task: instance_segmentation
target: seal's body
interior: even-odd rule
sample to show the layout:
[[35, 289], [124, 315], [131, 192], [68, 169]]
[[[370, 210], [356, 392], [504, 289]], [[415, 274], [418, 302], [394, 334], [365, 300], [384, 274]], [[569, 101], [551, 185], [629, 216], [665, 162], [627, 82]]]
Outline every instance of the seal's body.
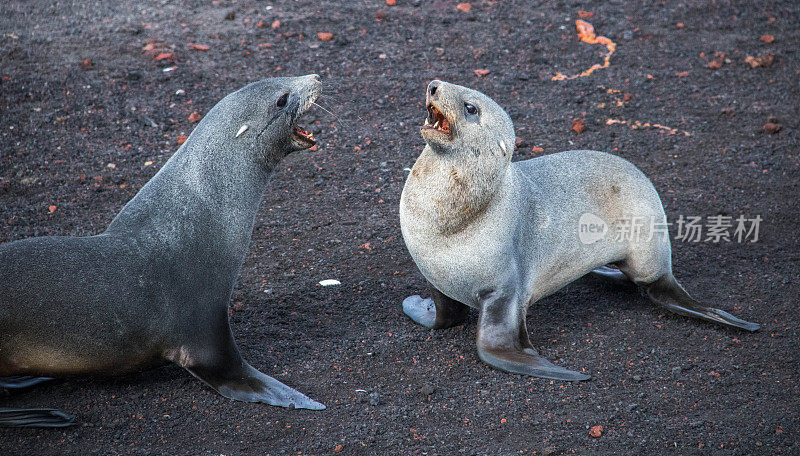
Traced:
[[185, 143], [122, 210], [102, 234], [86, 237], [47, 237], [27, 239], [0, 245], [0, 376], [21, 375], [114, 374], [136, 371], [170, 361], [177, 363], [227, 397], [245, 401], [318, 409], [325, 407], [255, 369], [241, 358], [228, 324], [227, 305], [249, 245], [256, 213], [272, 169], [288, 153], [313, 146], [313, 138], [295, 125], [298, 117], [310, 107], [322, 88], [315, 74], [306, 77], [265, 79], [224, 97], [201, 121]]
[[[629, 279], [644, 288], [651, 299], [673, 311], [753, 331], [759, 327], [693, 300], [673, 278], [669, 237], [665, 234], [666, 218], [658, 194], [648, 179], [634, 165], [619, 157], [596, 151], [569, 151], [511, 164], [514, 130], [510, 118], [494, 101], [474, 90], [435, 80], [429, 85], [427, 99], [429, 116], [421, 133], [427, 144], [414, 166], [404, 188], [400, 204], [401, 230], [410, 254], [430, 284], [433, 298], [408, 297], [402, 306], [407, 315], [424, 326], [441, 329], [461, 322], [470, 307], [479, 309], [478, 350], [480, 358], [499, 369], [541, 377], [580, 381], [590, 377], [553, 365], [537, 354], [529, 342], [525, 320], [527, 306], [589, 272], [616, 280]], [[604, 223], [607, 236], [581, 241], [581, 221], [587, 214], [592, 222]]]

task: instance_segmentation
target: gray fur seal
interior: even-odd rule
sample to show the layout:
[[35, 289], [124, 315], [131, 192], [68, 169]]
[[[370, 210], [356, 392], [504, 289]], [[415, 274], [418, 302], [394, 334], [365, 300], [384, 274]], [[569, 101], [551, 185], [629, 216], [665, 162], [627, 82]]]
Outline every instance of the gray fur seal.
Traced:
[[[226, 96], [209, 111], [186, 141], [151, 180], [127, 203], [102, 234], [85, 237], [38, 237], [0, 245], [0, 376], [60, 376], [78, 374], [120, 374], [152, 367], [170, 361], [176, 363], [226, 397], [242, 401], [318, 410], [326, 407], [250, 366], [241, 356], [229, 326], [227, 306], [250, 243], [255, 217], [272, 170], [285, 155], [314, 146], [314, 137], [297, 126], [297, 119], [311, 107], [323, 87], [316, 74], [301, 77], [265, 79], [248, 85]], [[0, 425], [25, 424], [18, 411], [5, 415], [0, 410]]]
[[399, 211], [402, 234], [412, 258], [429, 283], [433, 299], [410, 296], [403, 303], [403, 311], [417, 323], [430, 328], [445, 328], [462, 322], [470, 307], [480, 310], [477, 340], [479, 358], [501, 370], [538, 377], [565, 380], [586, 380], [590, 376], [557, 366], [540, 356], [529, 341], [526, 323], [527, 307], [589, 272], [614, 280], [624, 279], [642, 287], [651, 301], [674, 312], [754, 332], [759, 326], [694, 300], [673, 277], [669, 236], [645, 225], [640, 236], [619, 240], [611, 236], [592, 242], [579, 242], [579, 220], [583, 214], [591, 214], [615, 228], [629, 216], [649, 218], [660, 224], [667, 222], [659, 196], [647, 177], [633, 165], [620, 157], [597, 151], [568, 151], [514, 163], [510, 162], [515, 141], [513, 124], [507, 113], [486, 95], [468, 88], [436, 80], [427, 87], [426, 102], [428, 114], [420, 133], [427, 144], [413, 167], [402, 192]]

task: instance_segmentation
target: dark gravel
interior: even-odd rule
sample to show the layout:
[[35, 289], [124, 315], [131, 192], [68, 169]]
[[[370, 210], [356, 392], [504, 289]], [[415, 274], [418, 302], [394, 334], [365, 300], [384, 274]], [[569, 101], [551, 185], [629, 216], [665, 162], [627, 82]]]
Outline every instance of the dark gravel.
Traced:
[[[97, 234], [177, 148], [177, 138], [192, 131], [191, 112], [202, 114], [227, 93], [261, 77], [319, 73], [328, 86], [322, 102], [334, 115], [315, 109], [303, 123], [320, 138], [318, 150], [293, 154], [278, 167], [257, 222], [251, 251], [234, 294], [231, 324], [250, 363], [329, 406], [324, 412], [289, 410], [225, 400], [175, 365], [113, 380], [75, 377], [0, 399], [2, 406], [57, 408], [77, 414], [80, 425], [63, 430], [0, 430], [1, 454], [400, 454], [404, 455], [617, 454], [800, 454], [799, 311], [797, 216], [799, 211], [800, 11], [796, 2], [605, 2], [592, 8], [576, 1], [473, 1], [470, 12], [459, 12], [454, 1], [375, 1], [311, 2], [202, 1], [84, 2], [10, 0], [0, 7], [0, 242], [44, 235]], [[673, 243], [676, 274], [693, 295], [762, 325], [762, 331], [751, 335], [667, 314], [638, 295], [585, 277], [531, 308], [528, 320], [533, 342], [549, 360], [591, 373], [593, 380], [577, 384], [533, 379], [494, 370], [479, 361], [474, 350], [476, 316], [461, 327], [434, 332], [417, 327], [400, 313], [400, 301], [425, 285], [403, 246], [396, 211], [404, 179], [423, 143], [419, 136], [426, 82], [436, 77], [480, 89], [508, 108], [522, 140], [517, 159], [584, 147], [615, 152], [641, 167], [660, 191], [668, 216], [762, 216], [759, 242]], [[578, 42], [574, 24], [580, 9], [589, 9], [595, 30], [618, 43], [609, 67], [570, 81], [551, 81], [555, 73], [575, 74], [602, 60], [603, 46]], [[773, 54], [771, 66], [751, 68], [745, 59]], [[675, 128], [676, 135], [655, 127], [630, 128], [636, 121]], [[342, 286], [321, 288], [318, 280], [338, 278]], [[575, 118], [585, 120], [582, 134], [571, 130]], [[332, 41], [319, 41], [318, 32], [334, 33]], [[601, 437], [591, 437], [590, 428], [601, 425]], [[484, 78], [474, 75], [474, 69], [491, 70]], [[157, 53], [171, 53], [173, 57], [155, 61]], [[606, 124], [611, 118], [631, 124]]]

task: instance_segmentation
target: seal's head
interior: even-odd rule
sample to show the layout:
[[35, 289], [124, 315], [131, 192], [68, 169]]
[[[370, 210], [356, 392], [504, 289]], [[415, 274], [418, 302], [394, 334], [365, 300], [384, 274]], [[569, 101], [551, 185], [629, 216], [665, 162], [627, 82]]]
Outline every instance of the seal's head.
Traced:
[[[314, 136], [296, 125], [299, 117], [308, 110], [320, 94], [322, 85], [315, 73], [307, 76], [270, 78], [252, 83], [225, 97], [204, 117], [192, 136], [199, 134], [202, 143], [231, 142], [253, 152], [252, 157], [257, 160], [276, 162], [291, 152], [306, 149], [315, 145]], [[189, 142], [197, 142], [191, 136]]]
[[475, 154], [499, 153], [510, 159], [515, 142], [513, 124], [507, 113], [494, 101], [482, 93], [472, 89], [438, 80], [434, 80], [428, 85], [426, 99], [427, 117], [421, 129], [421, 135], [428, 145], [436, 152], [442, 154], [455, 154], [470, 151]]

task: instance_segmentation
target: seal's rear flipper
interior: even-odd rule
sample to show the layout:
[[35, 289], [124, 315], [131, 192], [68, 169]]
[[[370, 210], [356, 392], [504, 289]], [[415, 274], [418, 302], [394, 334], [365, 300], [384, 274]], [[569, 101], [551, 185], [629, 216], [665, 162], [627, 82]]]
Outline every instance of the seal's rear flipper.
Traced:
[[589, 273], [593, 276], [618, 285], [632, 285], [633, 283], [625, 274], [616, 267], [612, 265], [605, 265], [594, 269]]
[[300, 408], [314, 410], [322, 410], [326, 408], [324, 405], [309, 398], [303, 394], [283, 384], [277, 380], [257, 370], [242, 360], [240, 369], [212, 369], [196, 367], [185, 367], [189, 372], [212, 387], [222, 395], [231, 399], [247, 402], [255, 402], [290, 408]]
[[31, 387], [54, 379], [50, 377], [15, 376], [13, 377], [0, 377], [0, 388], [11, 389], [22, 389]]
[[666, 274], [651, 284], [643, 285], [649, 299], [653, 302], [666, 308], [674, 313], [682, 315], [706, 320], [732, 327], [744, 329], [751, 332], [756, 331], [760, 328], [760, 324], [744, 321], [720, 309], [707, 306], [693, 299], [676, 280], [672, 274]]
[[590, 376], [554, 365], [539, 354], [533, 347], [529, 340], [525, 318], [526, 306], [520, 306], [513, 300], [492, 296], [493, 292], [489, 292], [487, 297], [483, 301], [478, 327], [477, 347], [480, 359], [492, 366], [505, 371], [543, 378], [572, 381], [588, 380]]
[[431, 285], [429, 284], [432, 298], [423, 299], [418, 295], [410, 296], [403, 301], [403, 312], [418, 324], [433, 329], [442, 329], [451, 327], [459, 324], [465, 320], [469, 313], [469, 306], [450, 298]]
[[45, 428], [66, 427], [74, 424], [75, 416], [67, 414], [57, 410], [51, 409], [24, 409], [0, 408], [0, 426], [5, 427], [32, 427]]
[[436, 314], [435, 304], [431, 298], [422, 299], [418, 294], [405, 298], [402, 304], [402, 308], [404, 313], [415, 322], [422, 326], [432, 329], [435, 326]]

